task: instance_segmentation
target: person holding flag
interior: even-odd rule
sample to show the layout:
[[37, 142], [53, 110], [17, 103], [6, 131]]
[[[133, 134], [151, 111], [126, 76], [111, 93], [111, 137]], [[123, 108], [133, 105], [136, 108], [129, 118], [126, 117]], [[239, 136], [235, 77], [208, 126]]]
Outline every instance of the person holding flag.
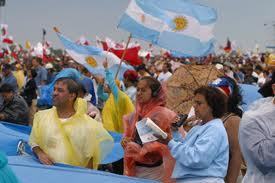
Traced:
[[134, 106], [129, 96], [120, 90], [119, 86], [120, 84], [119, 80], [114, 80], [113, 74], [109, 71], [108, 67], [108, 63], [106, 59], [103, 63], [104, 69], [105, 67], [106, 78], [107, 84], [104, 84], [104, 78], [99, 76], [95, 78], [98, 83], [97, 95], [100, 98], [104, 101], [106, 101], [102, 112], [103, 125], [107, 130], [116, 132], [121, 133], [123, 133], [123, 124], [122, 120], [123, 116], [128, 114], [134, 111]]

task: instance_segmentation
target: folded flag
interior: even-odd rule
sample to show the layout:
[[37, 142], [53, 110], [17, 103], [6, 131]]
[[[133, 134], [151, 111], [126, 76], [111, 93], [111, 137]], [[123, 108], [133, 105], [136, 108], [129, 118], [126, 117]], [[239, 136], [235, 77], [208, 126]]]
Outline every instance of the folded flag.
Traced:
[[204, 56], [212, 52], [214, 48], [214, 39], [213, 30], [217, 17], [216, 11], [214, 9], [194, 3], [190, 1], [176, 0], [131, 0], [131, 1], [126, 11], [120, 20], [118, 27], [131, 32], [132, 36], [138, 38], [151, 42], [170, 51], [176, 52], [182, 55], [193, 56]]
[[[56, 32], [60, 40], [61, 41], [65, 48], [67, 53], [78, 63], [85, 67], [88, 71], [92, 73], [92, 74], [105, 76], [105, 73], [103, 65], [104, 60], [107, 59], [108, 63], [109, 69], [115, 75], [117, 71], [118, 66], [120, 62], [120, 59], [114, 54], [97, 47], [89, 45], [81, 45], [74, 42], [70, 40], [63, 35], [57, 30], [55, 29]], [[129, 65], [124, 64], [126, 63], [122, 63], [122, 66], [120, 70], [118, 75], [118, 79], [123, 79], [123, 75], [125, 71], [133, 68]]]

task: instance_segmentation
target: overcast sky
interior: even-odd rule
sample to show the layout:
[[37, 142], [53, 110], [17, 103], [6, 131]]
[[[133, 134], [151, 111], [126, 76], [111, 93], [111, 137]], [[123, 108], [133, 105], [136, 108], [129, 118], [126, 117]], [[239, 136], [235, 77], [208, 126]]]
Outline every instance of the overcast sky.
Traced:
[[[46, 37], [48, 41], [52, 42], [54, 47], [58, 48], [62, 47], [58, 39], [52, 29], [53, 26], [57, 26], [69, 38], [76, 40], [82, 35], [86, 36], [88, 39], [95, 40], [96, 35], [103, 38], [106, 36], [118, 41], [127, 39], [129, 33], [116, 27], [120, 17], [125, 10], [130, 0], [6, 0], [6, 7], [1, 8], [0, 20], [9, 25], [9, 31], [17, 42], [24, 44], [26, 40], [30, 40], [32, 44], [42, 40], [42, 27], [48, 31]], [[195, 0], [196, 2], [213, 7], [218, 11], [218, 20], [215, 29], [215, 34], [218, 45], [225, 44], [227, 37], [236, 41], [237, 45], [245, 49], [250, 49], [254, 47], [257, 42], [262, 48], [271, 43], [272, 39], [275, 46], [275, 32], [272, 26], [272, 21], [275, 21], [275, 0]]]

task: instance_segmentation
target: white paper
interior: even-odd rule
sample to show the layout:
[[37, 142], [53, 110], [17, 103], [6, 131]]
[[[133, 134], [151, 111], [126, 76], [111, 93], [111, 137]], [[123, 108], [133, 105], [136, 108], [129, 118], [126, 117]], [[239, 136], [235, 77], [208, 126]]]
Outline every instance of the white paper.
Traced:
[[140, 121], [136, 123], [136, 125], [137, 131], [141, 140], [143, 144], [149, 142], [155, 141], [159, 139], [152, 134], [158, 134], [165, 138], [167, 137], [167, 134], [160, 129], [150, 118], [145, 118]]
[[166, 139], [167, 138], [167, 134], [160, 128], [149, 118], [147, 118], [146, 122], [146, 126], [150, 127], [154, 132], [155, 133], [161, 136], [162, 136], [163, 139]]

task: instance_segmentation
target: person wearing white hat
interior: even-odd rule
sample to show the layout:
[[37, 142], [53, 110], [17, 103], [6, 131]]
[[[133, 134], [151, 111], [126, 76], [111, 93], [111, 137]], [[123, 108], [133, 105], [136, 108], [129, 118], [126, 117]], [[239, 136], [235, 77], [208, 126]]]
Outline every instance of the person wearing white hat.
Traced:
[[47, 70], [48, 71], [47, 76], [47, 84], [51, 83], [54, 79], [56, 74], [54, 71], [54, 68], [52, 63], [47, 63], [45, 66], [45, 67]]

